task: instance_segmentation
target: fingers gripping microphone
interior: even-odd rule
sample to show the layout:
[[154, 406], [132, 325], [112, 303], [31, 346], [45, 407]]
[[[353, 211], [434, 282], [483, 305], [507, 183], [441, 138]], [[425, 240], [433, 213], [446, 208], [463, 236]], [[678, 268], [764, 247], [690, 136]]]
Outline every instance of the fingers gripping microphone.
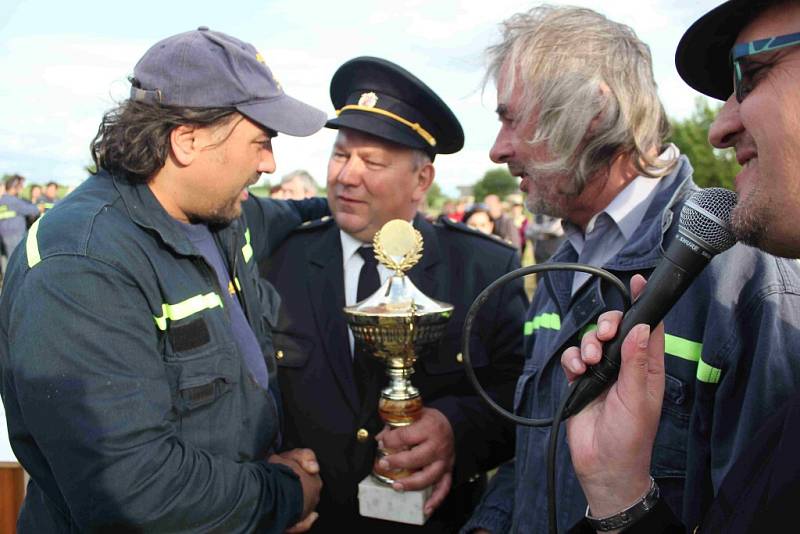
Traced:
[[735, 239], [729, 228], [730, 212], [737, 200], [736, 194], [729, 190], [718, 188], [708, 188], [695, 193], [685, 204], [680, 215], [678, 234], [666, 250], [665, 256], [651, 275], [643, 293], [624, 316], [616, 337], [604, 346], [603, 355], [599, 363], [588, 368], [587, 372], [576, 380], [571, 386], [567, 403], [562, 418], [565, 419], [577, 413], [611, 385], [617, 378], [620, 367], [622, 342], [635, 325], [644, 323], [653, 328], [659, 323], [713, 256], [726, 250], [735, 244]]

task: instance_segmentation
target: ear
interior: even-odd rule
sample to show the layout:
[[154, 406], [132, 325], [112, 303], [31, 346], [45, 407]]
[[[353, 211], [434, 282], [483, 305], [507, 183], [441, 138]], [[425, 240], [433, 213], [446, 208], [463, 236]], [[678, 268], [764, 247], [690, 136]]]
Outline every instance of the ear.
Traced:
[[[604, 106], [603, 110], [596, 114], [591, 121], [587, 130], [587, 137], [595, 132], [601, 121], [602, 121], [607, 110], [607, 106]], [[598, 92], [601, 99], [606, 100], [611, 94], [611, 90], [609, 86], [602, 80], [599, 85]]]
[[181, 125], [170, 131], [170, 139], [171, 151], [176, 161], [180, 164], [185, 166], [190, 164], [195, 158], [197, 154], [197, 138], [198, 130], [195, 126], [187, 125]]
[[432, 163], [426, 163], [421, 167], [417, 173], [417, 179], [418, 181], [412, 198], [416, 203], [423, 199], [434, 180], [435, 176], [435, 169]]

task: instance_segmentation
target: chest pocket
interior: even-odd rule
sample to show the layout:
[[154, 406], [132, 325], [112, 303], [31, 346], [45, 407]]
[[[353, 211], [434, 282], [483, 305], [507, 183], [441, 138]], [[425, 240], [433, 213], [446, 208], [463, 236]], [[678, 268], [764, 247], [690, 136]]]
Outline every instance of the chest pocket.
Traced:
[[688, 386], [680, 379], [666, 374], [664, 398], [661, 418], [654, 445], [652, 463], [652, 475], [657, 478], [670, 477], [686, 477], [686, 460], [691, 404], [691, 393]]
[[[169, 382], [175, 415], [182, 438], [197, 446], [219, 454], [230, 452], [224, 443], [231, 444], [231, 436], [237, 434], [237, 426], [241, 418], [241, 398], [233, 392], [240, 375], [240, 363], [233, 343], [221, 344], [209, 341], [199, 346], [188, 345], [178, 336], [174, 342], [168, 343], [164, 355], [164, 364]], [[179, 330], [188, 325], [177, 325]], [[203, 320], [196, 317], [195, 322]]]

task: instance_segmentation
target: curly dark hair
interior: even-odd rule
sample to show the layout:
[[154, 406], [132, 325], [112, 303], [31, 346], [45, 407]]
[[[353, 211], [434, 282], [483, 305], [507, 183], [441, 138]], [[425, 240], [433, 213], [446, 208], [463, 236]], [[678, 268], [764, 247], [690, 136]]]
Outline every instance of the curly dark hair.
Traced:
[[222, 125], [232, 120], [237, 112], [234, 108], [193, 108], [162, 106], [130, 100], [126, 100], [117, 107], [105, 113], [95, 136], [90, 145], [91, 155], [97, 169], [102, 169], [135, 183], [145, 183], [165, 164], [170, 148], [169, 134], [176, 127], [187, 124], [202, 126]]

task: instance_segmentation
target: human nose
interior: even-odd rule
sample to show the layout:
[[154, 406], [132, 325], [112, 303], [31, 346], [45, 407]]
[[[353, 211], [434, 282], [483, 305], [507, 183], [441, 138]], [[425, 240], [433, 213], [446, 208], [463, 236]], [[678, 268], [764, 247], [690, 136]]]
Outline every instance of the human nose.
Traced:
[[270, 174], [274, 172], [276, 168], [276, 165], [272, 149], [267, 149], [265, 148], [262, 152], [259, 162], [258, 167], [258, 172]]
[[510, 136], [505, 125], [502, 125], [498, 132], [494, 143], [489, 154], [492, 161], [496, 163], [506, 163], [513, 152], [510, 140]]
[[726, 148], [734, 146], [740, 134], [744, 129], [740, 116], [740, 104], [736, 99], [735, 94], [731, 94], [716, 117], [709, 130], [708, 139], [709, 143], [718, 148]]
[[358, 159], [351, 156], [346, 161], [341, 163], [338, 167], [335, 178], [337, 183], [347, 186], [355, 187], [361, 183], [362, 177], [362, 169], [357, 160]]

